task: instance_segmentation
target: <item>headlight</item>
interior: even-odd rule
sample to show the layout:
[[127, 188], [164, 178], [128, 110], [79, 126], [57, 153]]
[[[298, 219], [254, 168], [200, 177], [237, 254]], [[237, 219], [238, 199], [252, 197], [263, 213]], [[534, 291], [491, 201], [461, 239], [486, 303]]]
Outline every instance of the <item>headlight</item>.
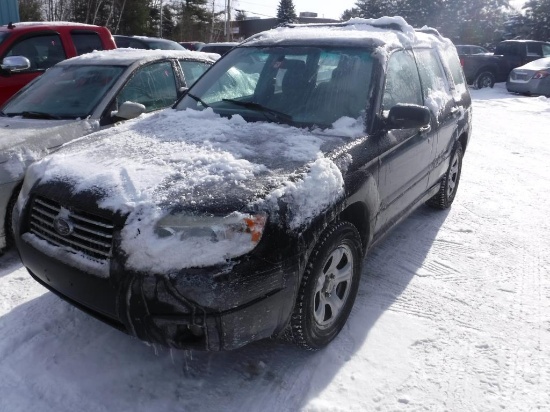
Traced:
[[182, 240], [197, 238], [207, 238], [213, 242], [217, 242], [225, 240], [246, 240], [257, 244], [261, 239], [267, 218], [265, 213], [261, 213], [252, 215], [235, 212], [224, 217], [202, 216], [197, 216], [185, 214], [175, 214], [166, 216], [158, 221], [155, 231], [159, 237], [164, 238], [175, 236]]

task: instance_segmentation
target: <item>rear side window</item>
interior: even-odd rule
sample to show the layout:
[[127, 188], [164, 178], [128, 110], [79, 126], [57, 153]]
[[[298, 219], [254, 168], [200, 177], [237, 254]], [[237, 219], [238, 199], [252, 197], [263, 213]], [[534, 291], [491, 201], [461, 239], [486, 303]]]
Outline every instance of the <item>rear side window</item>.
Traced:
[[528, 44], [527, 45], [527, 56], [533, 56], [542, 57], [542, 45], [538, 43], [530, 43]]
[[77, 54], [78, 55], [86, 54], [95, 50], [102, 50], [104, 49], [100, 38], [98, 34], [94, 32], [72, 32], [71, 37], [75, 46]]
[[5, 57], [12, 56], [23, 56], [29, 59], [30, 65], [29, 71], [45, 70], [59, 62], [66, 59], [66, 57], [60, 38], [57, 34], [50, 34], [46, 35], [36, 36], [26, 38], [14, 44], [12, 48], [9, 49]]
[[543, 56], [545, 57], [549, 57], [550, 55], [550, 44], [543, 44], [542, 47]]
[[418, 65], [422, 86], [424, 99], [427, 100], [432, 95], [440, 92], [449, 93], [449, 87], [443, 67], [435, 50], [433, 49], [425, 49], [423, 50], [417, 50], [415, 53], [417, 57]]
[[186, 87], [190, 87], [210, 66], [209, 64], [202, 62], [179, 60], [180, 65], [184, 74], [186, 85]]
[[455, 85], [458, 86], [465, 86], [465, 82], [462, 68], [459, 61], [458, 57], [453, 53], [448, 52], [445, 55], [449, 69]]
[[389, 60], [386, 77], [386, 81], [383, 99], [383, 110], [388, 110], [395, 105], [399, 103], [403, 103], [423, 105], [421, 87], [418, 72], [414, 59], [409, 51], [398, 51], [393, 54]]

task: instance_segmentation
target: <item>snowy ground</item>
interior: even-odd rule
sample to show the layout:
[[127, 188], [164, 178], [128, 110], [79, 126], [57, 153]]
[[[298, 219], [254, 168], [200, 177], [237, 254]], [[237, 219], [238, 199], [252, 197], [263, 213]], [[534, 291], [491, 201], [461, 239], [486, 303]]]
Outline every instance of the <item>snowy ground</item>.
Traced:
[[266, 340], [233, 352], [213, 353], [156, 350], [89, 317], [47, 292], [27, 275], [13, 251], [0, 258], [0, 412], [33, 411], [318, 411], [550, 411], [550, 196], [550, 99], [509, 96], [500, 83], [492, 90], [474, 91], [474, 134], [464, 160], [462, 180], [454, 206], [447, 212], [436, 212], [423, 206], [368, 255], [355, 309], [341, 335], [324, 351], [309, 354], [286, 344]]

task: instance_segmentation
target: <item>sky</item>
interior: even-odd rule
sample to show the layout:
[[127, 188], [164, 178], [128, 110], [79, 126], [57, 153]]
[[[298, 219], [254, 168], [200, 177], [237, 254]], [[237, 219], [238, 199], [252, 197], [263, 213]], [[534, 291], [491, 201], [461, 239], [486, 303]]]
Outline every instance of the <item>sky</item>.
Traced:
[[[336, 2], [313, 0], [293, 0], [298, 16], [300, 12], [317, 12], [319, 17], [339, 19], [345, 10], [354, 7], [356, 0], [343, 0]], [[249, 16], [256, 15], [263, 18], [272, 17], [276, 17], [278, 6], [281, 0], [232, 0], [233, 8], [245, 10]], [[526, 0], [511, 0], [510, 4], [520, 9]], [[223, 0], [215, 0], [221, 7], [226, 2]]]
[[[332, 2], [315, 0], [294, 0], [293, 2], [298, 16], [300, 12], [317, 12], [319, 17], [339, 19], [345, 10], [351, 8], [355, 5], [356, 0], [344, 0], [336, 2]], [[276, 17], [279, 0], [232, 0], [233, 8], [247, 11], [248, 15], [256, 14], [261, 17]], [[221, 3], [225, 0], [215, 0]]]

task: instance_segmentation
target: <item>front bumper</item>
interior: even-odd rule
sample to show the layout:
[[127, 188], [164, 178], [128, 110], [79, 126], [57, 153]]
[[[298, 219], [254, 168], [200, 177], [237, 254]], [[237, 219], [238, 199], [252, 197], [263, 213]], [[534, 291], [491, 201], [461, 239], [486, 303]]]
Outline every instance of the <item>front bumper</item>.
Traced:
[[34, 279], [65, 300], [91, 315], [120, 330], [145, 341], [180, 349], [225, 350], [235, 349], [253, 341], [277, 335], [285, 327], [293, 308], [298, 282], [299, 262], [296, 257], [273, 263], [249, 256], [235, 263], [232, 267], [215, 267], [184, 270], [167, 274], [150, 274], [125, 270], [121, 263], [122, 259], [115, 254], [111, 260], [107, 276], [102, 277], [76, 265], [68, 264], [70, 259], [63, 259], [63, 253], [73, 253], [69, 251], [57, 251], [53, 255], [49, 247], [41, 247], [40, 242], [29, 241], [28, 234], [21, 236], [19, 212], [16, 208], [14, 215], [15, 240], [22, 261]]

